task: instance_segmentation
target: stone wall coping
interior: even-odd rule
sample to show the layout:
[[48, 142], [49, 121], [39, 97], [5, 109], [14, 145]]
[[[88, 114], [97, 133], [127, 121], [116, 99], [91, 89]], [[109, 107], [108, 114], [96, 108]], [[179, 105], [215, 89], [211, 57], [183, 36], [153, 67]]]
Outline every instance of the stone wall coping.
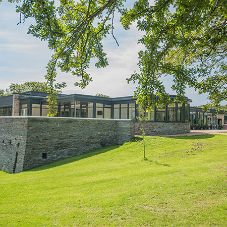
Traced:
[[100, 121], [127, 121], [132, 122], [130, 121], [134, 122], [136, 120], [130, 119], [113, 119], [97, 118], [86, 118], [70, 117], [54, 117], [38, 116], [0, 116], [0, 118], [9, 118], [28, 119], [56, 119], [54, 120], [60, 119], [64, 119], [71, 120], [69, 119], [76, 120], [90, 120], [97, 121], [95, 120]]

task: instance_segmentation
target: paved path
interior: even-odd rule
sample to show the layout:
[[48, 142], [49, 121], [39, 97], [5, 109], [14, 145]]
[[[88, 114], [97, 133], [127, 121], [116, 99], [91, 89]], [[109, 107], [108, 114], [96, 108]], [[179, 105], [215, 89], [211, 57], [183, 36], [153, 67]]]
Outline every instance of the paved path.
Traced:
[[227, 130], [190, 130], [190, 133], [181, 134], [171, 135], [159, 135], [162, 136], [189, 136], [196, 135], [211, 134], [218, 134], [227, 135]]

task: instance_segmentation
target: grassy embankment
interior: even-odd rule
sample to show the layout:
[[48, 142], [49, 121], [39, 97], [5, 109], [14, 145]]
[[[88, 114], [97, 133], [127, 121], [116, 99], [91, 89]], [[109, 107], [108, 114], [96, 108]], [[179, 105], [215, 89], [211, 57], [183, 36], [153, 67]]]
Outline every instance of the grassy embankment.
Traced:
[[226, 226], [227, 222], [227, 135], [203, 135], [202, 136], [180, 137], [147, 137], [147, 160], [143, 160], [143, 147], [139, 137], [121, 146], [111, 146], [68, 159], [56, 162], [48, 165], [17, 174], [7, 174], [0, 171], [0, 226], [89, 226], [220, 226]]

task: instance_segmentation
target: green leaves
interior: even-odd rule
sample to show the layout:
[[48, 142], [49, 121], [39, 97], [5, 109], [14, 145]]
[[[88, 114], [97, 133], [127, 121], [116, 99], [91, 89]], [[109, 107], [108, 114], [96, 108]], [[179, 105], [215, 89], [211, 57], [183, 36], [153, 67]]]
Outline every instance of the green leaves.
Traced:
[[167, 97], [163, 84], [159, 79], [161, 75], [169, 76], [173, 76], [173, 82], [172, 89], [177, 93], [177, 97], [184, 97], [186, 86], [193, 87], [201, 93], [208, 93], [211, 101], [214, 105], [218, 105], [222, 100], [226, 100], [226, 68], [222, 66], [226, 64], [227, 39], [226, 32], [227, 21], [226, 20], [226, 1], [195, 1], [197, 0], [185, 1], [157, 0], [154, 8], [148, 8], [146, 4], [142, 5], [142, 1], [137, 1], [131, 10], [125, 10], [121, 20], [125, 28], [133, 21], [137, 21], [138, 30], [145, 31], [145, 35], [138, 41], [147, 48], [139, 53], [139, 61], [140, 73], [133, 74], [129, 80], [139, 84], [135, 93], [146, 108], [150, 105], [156, 93], [161, 97], [156, 103], [163, 102]]
[[21, 93], [29, 91], [46, 92], [48, 92], [48, 86], [46, 82], [26, 82], [22, 84], [12, 83], [11, 83], [8, 89], [5, 90], [7, 91], [1, 90], [0, 91], [0, 97], [3, 96], [12, 95], [14, 93]]
[[226, 0], [205, 0], [201, 1], [195, 0], [186, 1], [176, 0], [155, 0], [155, 6], [150, 6], [149, 0], [135, 0], [133, 9], [123, 9], [124, 0], [81, 0], [76, 2], [72, 0], [60, 0], [60, 5], [56, 6], [53, 0], [46, 0], [36, 1], [24, 0], [16, 10], [24, 15], [25, 19], [29, 17], [35, 18], [36, 24], [29, 26], [29, 33], [43, 40], [47, 40], [50, 48], [54, 53], [47, 67], [46, 79], [51, 92], [55, 90], [56, 66], [65, 72], [70, 72], [80, 78], [74, 85], [84, 88], [92, 81], [92, 77], [87, 73], [92, 57], [97, 59], [96, 67], [106, 67], [108, 63], [101, 41], [113, 30], [113, 20], [115, 9], [122, 14], [120, 21], [125, 29], [129, 29], [133, 22], [137, 22], [137, 29], [145, 33], [138, 41], [143, 44], [145, 49], [140, 51], [138, 64], [140, 71], [133, 74], [128, 80], [138, 84], [135, 94], [143, 107], [148, 108], [152, 105], [169, 102], [169, 97], [161, 80], [160, 76], [173, 76], [172, 89], [176, 92], [179, 99], [183, 99], [186, 87], [193, 87], [201, 93], [208, 93], [213, 105], [218, 105], [222, 100], [226, 100], [226, 74], [227, 30], [227, 7]]
[[[55, 94], [54, 94], [56, 77], [56, 67], [58, 67], [65, 72], [70, 72], [74, 75], [80, 77], [80, 82], [76, 82], [75, 85], [84, 88], [93, 80], [87, 72], [88, 67], [89, 69], [91, 57], [99, 59], [95, 65], [99, 68], [107, 66], [108, 62], [105, 54], [103, 50], [102, 40], [109, 32], [113, 26], [111, 21], [115, 9], [121, 7], [123, 0], [102, 0], [98, 1], [90, 0], [82, 0], [77, 2], [70, 0], [69, 1], [61, 0], [59, 6], [57, 7], [53, 0], [48, 0], [34, 1], [26, 0], [18, 7], [17, 11], [23, 14], [25, 18], [31, 17], [35, 18], [36, 24], [29, 27], [29, 33], [43, 40], [48, 40], [49, 48], [54, 51], [54, 53], [47, 66], [47, 75], [44, 77], [47, 79], [47, 83], [50, 89], [49, 104], [50, 108], [54, 109], [54, 104]], [[54, 113], [49, 114], [53, 115]]]

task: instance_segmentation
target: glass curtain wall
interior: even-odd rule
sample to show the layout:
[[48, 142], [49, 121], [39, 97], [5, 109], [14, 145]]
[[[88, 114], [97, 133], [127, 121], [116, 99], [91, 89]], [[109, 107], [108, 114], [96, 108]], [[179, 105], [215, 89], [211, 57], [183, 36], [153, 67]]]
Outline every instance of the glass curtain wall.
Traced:
[[135, 119], [135, 112], [136, 104], [134, 103], [129, 103], [129, 119]]
[[177, 121], [180, 122], [184, 122], [185, 121], [184, 116], [184, 105], [183, 105], [179, 103], [177, 103]]
[[12, 107], [2, 107], [4, 108], [0, 108], [0, 116], [12, 116]]
[[156, 121], [160, 121], [165, 122], [166, 120], [166, 109], [165, 105], [161, 106], [160, 108], [156, 108]]
[[[42, 104], [42, 116], [47, 116], [49, 112], [49, 109], [47, 104]], [[54, 111], [58, 111], [58, 110], [57, 106], [54, 110]], [[57, 113], [57, 116], [59, 116], [59, 113]]]
[[103, 108], [103, 104], [101, 103], [96, 103], [96, 118], [103, 118], [104, 117]]
[[32, 116], [40, 116], [40, 104], [32, 104]]
[[121, 104], [121, 119], [128, 119], [128, 104]]
[[69, 102], [65, 102], [67, 103], [60, 103], [59, 106], [60, 107], [59, 109], [60, 111], [59, 110], [60, 114], [60, 117], [70, 117], [70, 115], [71, 103]]
[[187, 103], [185, 103], [185, 121], [188, 122], [189, 122], [190, 118], [189, 120], [190, 117], [189, 115], [190, 113], [190, 105]]
[[155, 117], [154, 112], [154, 108], [151, 110], [146, 110], [146, 117], [148, 121], [154, 121], [154, 115]]
[[71, 107], [69, 113], [70, 113], [70, 117], [75, 117], [75, 103], [76, 102], [72, 101], [70, 107]]
[[[89, 102], [86, 102], [76, 101], [76, 117], [85, 118], [93, 118], [93, 103]], [[73, 105], [73, 109], [75, 109], [75, 105]]]
[[88, 103], [88, 118], [93, 118], [93, 105], [94, 107], [93, 103], [89, 102]]
[[176, 120], [176, 105], [174, 102], [173, 104], [169, 104], [168, 106], [167, 113], [167, 121], [171, 122], [175, 122]]
[[227, 115], [225, 115], [224, 118], [224, 124], [227, 124]]
[[21, 107], [21, 116], [28, 116], [29, 110], [28, 104], [22, 104]]
[[49, 110], [47, 106], [49, 105], [42, 105], [42, 116], [47, 116], [47, 115], [49, 112]]
[[87, 118], [88, 116], [88, 103], [84, 102], [80, 102], [80, 112], [81, 118]]
[[204, 125], [207, 126], [208, 126], [207, 115], [207, 113], [204, 113]]
[[107, 119], [111, 119], [111, 105], [104, 105], [104, 118]]
[[120, 104], [114, 104], [114, 119], [120, 119]]

